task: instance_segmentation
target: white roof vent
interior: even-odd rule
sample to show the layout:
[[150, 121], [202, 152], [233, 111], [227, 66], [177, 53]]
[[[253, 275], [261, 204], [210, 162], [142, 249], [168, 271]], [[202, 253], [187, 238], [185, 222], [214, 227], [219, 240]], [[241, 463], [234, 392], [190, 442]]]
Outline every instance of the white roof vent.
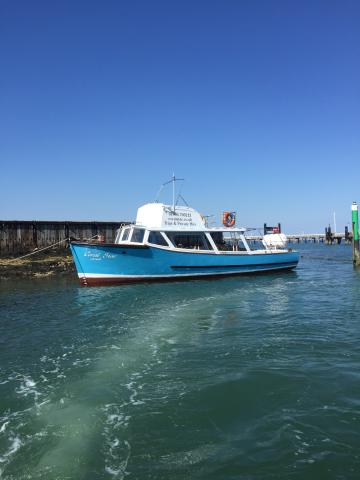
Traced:
[[287, 244], [287, 238], [285, 234], [281, 233], [277, 234], [267, 234], [263, 236], [262, 242], [265, 248], [271, 249], [272, 248], [278, 249], [282, 249], [286, 248]]

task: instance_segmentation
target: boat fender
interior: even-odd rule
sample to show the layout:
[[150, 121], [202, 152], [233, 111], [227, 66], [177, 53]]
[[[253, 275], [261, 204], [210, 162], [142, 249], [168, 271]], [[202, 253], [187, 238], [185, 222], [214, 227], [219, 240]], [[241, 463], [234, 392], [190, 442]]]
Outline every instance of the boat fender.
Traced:
[[227, 227], [231, 227], [235, 225], [235, 220], [236, 216], [235, 212], [231, 212], [227, 211], [223, 213], [223, 225]]

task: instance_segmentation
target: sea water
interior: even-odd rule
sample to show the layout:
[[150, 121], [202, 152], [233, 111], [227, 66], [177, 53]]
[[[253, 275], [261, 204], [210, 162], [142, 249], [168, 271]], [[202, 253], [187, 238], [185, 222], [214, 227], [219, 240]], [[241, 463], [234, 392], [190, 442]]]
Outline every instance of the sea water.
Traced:
[[298, 268], [294, 272], [210, 280], [95, 288], [79, 287], [76, 277], [9, 281], [0, 283], [0, 478], [8, 480], [35, 479], [250, 479], [358, 479], [360, 475], [360, 273], [352, 268], [350, 246], [304, 244], [299, 246], [301, 257]]

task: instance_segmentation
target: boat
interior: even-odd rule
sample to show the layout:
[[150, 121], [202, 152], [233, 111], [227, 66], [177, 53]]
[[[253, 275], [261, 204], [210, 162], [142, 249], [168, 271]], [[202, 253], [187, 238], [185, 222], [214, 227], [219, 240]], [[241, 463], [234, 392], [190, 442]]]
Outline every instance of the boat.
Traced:
[[163, 281], [206, 278], [289, 270], [294, 269], [299, 262], [299, 253], [287, 248], [285, 235], [278, 233], [265, 235], [260, 248], [256, 248], [247, 241], [245, 236], [247, 229], [235, 225], [236, 214], [230, 211], [224, 212], [222, 227], [208, 227], [206, 218], [193, 208], [186, 205], [176, 205], [174, 201], [172, 205], [157, 202], [145, 204], [138, 209], [135, 223], [119, 227], [114, 243], [107, 243], [96, 241], [71, 241], [70, 245], [81, 286], [126, 284], [137, 282]]

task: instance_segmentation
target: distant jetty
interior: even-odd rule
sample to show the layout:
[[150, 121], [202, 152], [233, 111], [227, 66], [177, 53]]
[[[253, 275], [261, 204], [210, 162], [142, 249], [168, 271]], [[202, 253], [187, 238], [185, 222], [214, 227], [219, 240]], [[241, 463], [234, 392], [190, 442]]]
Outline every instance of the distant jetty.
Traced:
[[[352, 241], [352, 233], [347, 231], [343, 233], [335, 233], [330, 230], [321, 233], [312, 233], [292, 234], [286, 235], [289, 243], [298, 243], [302, 242], [306, 243], [311, 242], [316, 243], [335, 244], [333, 243], [339, 244], [343, 241], [349, 245]], [[251, 235], [246, 237], [250, 241], [259, 241], [262, 239], [262, 235]]]

